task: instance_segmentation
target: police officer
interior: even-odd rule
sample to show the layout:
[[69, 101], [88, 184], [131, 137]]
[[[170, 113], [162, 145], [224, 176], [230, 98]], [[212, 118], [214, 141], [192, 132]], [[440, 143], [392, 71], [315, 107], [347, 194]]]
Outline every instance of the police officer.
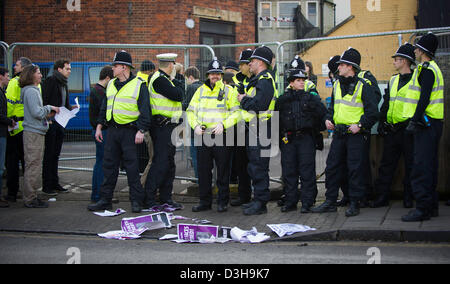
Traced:
[[384, 141], [383, 154], [379, 170], [378, 178], [375, 182], [375, 191], [377, 195], [370, 207], [375, 207], [389, 206], [389, 200], [391, 187], [397, 165], [401, 156], [404, 156], [405, 168], [403, 199], [403, 204], [405, 208], [411, 208], [413, 205], [410, 181], [410, 174], [413, 158], [413, 143], [412, 136], [405, 130], [409, 120], [403, 116], [403, 109], [405, 100], [412, 77], [412, 73], [411, 66], [415, 64], [415, 59], [414, 48], [411, 44], [407, 43], [400, 47], [392, 57], [394, 58], [394, 66], [399, 73], [391, 77], [386, 92], [381, 110], [380, 122], [378, 128], [378, 133], [384, 137]]
[[317, 190], [315, 164], [316, 143], [315, 139], [316, 125], [322, 125], [324, 131], [325, 119], [327, 114], [327, 110], [321, 102], [319, 97], [311, 92], [305, 92], [305, 83], [307, 76], [304, 70], [298, 69], [290, 70], [289, 81], [289, 88], [287, 88], [285, 94], [278, 99], [274, 110], [279, 111], [280, 121], [280, 137], [282, 137], [282, 142], [280, 142], [282, 171], [285, 185], [285, 195], [284, 204], [281, 208], [281, 212], [286, 212], [296, 210], [299, 199], [298, 182], [300, 176], [301, 188], [302, 213], [309, 213], [317, 195]]
[[[238, 180], [238, 191], [239, 199], [231, 200], [230, 205], [233, 206], [239, 206], [251, 202], [251, 180], [247, 170], [248, 166], [248, 158], [245, 145], [240, 141], [243, 136], [245, 139], [245, 125], [243, 125], [244, 121], [240, 119], [239, 126], [235, 128], [235, 133], [234, 156], [233, 167], [234, 165]], [[233, 77], [233, 81], [235, 82], [237, 93], [245, 94], [245, 89], [248, 85], [251, 75], [249, 68], [250, 57], [254, 51], [250, 49], [246, 49], [241, 52], [239, 59], [239, 72]]]
[[178, 54], [168, 53], [156, 55], [159, 61], [159, 70], [153, 74], [149, 82], [150, 102], [153, 117], [150, 133], [153, 142], [154, 154], [152, 162], [145, 185], [146, 195], [146, 207], [150, 208], [156, 205], [156, 193], [159, 188], [159, 200], [162, 204], [166, 203], [176, 208], [181, 208], [182, 206], [172, 200], [173, 183], [175, 176], [176, 167], [174, 159], [176, 152], [176, 146], [172, 143], [171, 138], [172, 133], [176, 126], [179, 125], [182, 113], [182, 106], [183, 94], [182, 83], [176, 79], [175, 60]]
[[192, 208], [193, 212], [205, 211], [211, 209], [212, 199], [212, 173], [214, 162], [217, 167], [218, 206], [217, 212], [226, 212], [229, 201], [229, 185], [231, 149], [228, 142], [234, 143], [233, 139], [227, 141], [225, 132], [236, 124], [240, 116], [236, 90], [232, 87], [224, 84], [222, 80], [223, 70], [219, 62], [216, 58], [208, 64], [208, 78], [205, 82], [195, 93], [186, 112], [188, 121], [195, 133], [194, 144], [202, 144], [198, 148], [198, 174], [200, 201], [198, 206]]
[[6, 161], [8, 194], [6, 198], [9, 201], [15, 202], [19, 188], [19, 177], [20, 175], [19, 162], [20, 160], [24, 169], [23, 131], [22, 125], [24, 118], [23, 102], [20, 95], [21, 89], [18, 83], [20, 75], [24, 68], [33, 63], [30, 59], [22, 56], [16, 63], [14, 67], [15, 76], [10, 80], [6, 89], [7, 107], [7, 117], [15, 121], [18, 127], [9, 132], [7, 139]]
[[138, 161], [136, 144], [143, 144], [144, 134], [150, 126], [151, 119], [149, 103], [149, 95], [145, 82], [131, 73], [132, 65], [132, 59], [130, 54], [123, 50], [116, 53], [112, 63], [114, 78], [108, 84], [106, 91], [106, 98], [103, 102], [100, 112], [99, 119], [96, 131], [96, 139], [99, 143], [103, 141], [102, 131], [102, 125], [108, 125], [108, 130], [105, 148], [103, 167], [104, 175], [104, 181], [100, 190], [100, 200], [96, 203], [88, 206], [88, 210], [94, 211], [103, 210], [108, 210], [112, 208], [112, 199], [118, 176], [121, 163], [123, 164], [126, 170], [130, 193], [130, 197], [133, 213], [140, 213], [144, 199], [145, 193], [140, 182]]
[[150, 80], [150, 79], [155, 71], [155, 66], [153, 62], [149, 60], [145, 60], [141, 63], [141, 67], [139, 73], [138, 71], [136, 76], [141, 78], [146, 82], [147, 86]]
[[[292, 61], [290, 62], [289, 69], [287, 73], [288, 77], [290, 72], [297, 72], [297, 70], [303, 70], [305, 74], [306, 66], [304, 62], [300, 57], [301, 56], [296, 55]], [[316, 95], [320, 95], [319, 94], [316, 86], [311, 80], [307, 79], [305, 81], [305, 92], [311, 92]], [[286, 81], [287, 85], [286, 88], [290, 87], [289, 81], [289, 77]]]
[[244, 207], [244, 215], [251, 215], [267, 213], [266, 203], [270, 200], [269, 182], [270, 140], [262, 143], [263, 139], [271, 139], [271, 119], [275, 106], [275, 101], [278, 96], [275, 82], [269, 71], [271, 65], [273, 54], [270, 48], [262, 46], [255, 49], [250, 59], [249, 67], [251, 72], [254, 76], [249, 82], [244, 94], [239, 94], [238, 97], [241, 107], [245, 112], [242, 113], [243, 118], [246, 122], [246, 137], [247, 153], [249, 160], [248, 171], [251, 178], [254, 191], [254, 198], [252, 202]]
[[411, 119], [406, 130], [413, 133], [414, 145], [414, 151], [413, 164], [411, 174], [411, 182], [412, 190], [416, 203], [416, 209], [412, 210], [406, 215], [402, 217], [402, 221], [408, 222], [428, 220], [432, 217], [438, 216], [438, 199], [436, 190], [438, 177], [438, 155], [439, 141], [442, 134], [444, 113], [444, 80], [441, 70], [433, 59], [438, 45], [438, 38], [433, 34], [430, 33], [420, 38], [416, 44], [414, 51], [417, 59], [420, 63], [414, 71], [412, 77], [412, 83], [410, 84], [403, 110], [403, 116]]
[[[316, 213], [329, 212], [337, 212], [336, 203], [339, 188], [343, 178], [348, 178], [350, 204], [345, 214], [349, 217], [359, 215], [359, 202], [364, 196], [365, 186], [364, 182], [365, 176], [365, 168], [368, 161], [368, 132], [376, 121], [378, 116], [378, 110], [377, 101], [368, 80], [357, 77], [360, 67], [361, 56], [357, 50], [350, 48], [343, 53], [339, 62], [339, 80], [335, 82], [333, 89], [334, 94], [331, 102], [332, 110], [326, 123], [327, 129], [335, 131], [327, 160], [326, 171], [326, 202], [311, 210]], [[340, 168], [346, 165], [346, 173]]]

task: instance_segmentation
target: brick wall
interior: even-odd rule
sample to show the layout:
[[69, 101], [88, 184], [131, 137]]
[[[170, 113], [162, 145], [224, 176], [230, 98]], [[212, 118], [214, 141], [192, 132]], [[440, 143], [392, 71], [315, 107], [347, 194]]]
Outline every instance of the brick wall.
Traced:
[[[240, 1], [226, 0], [166, 0], [162, 1], [150, 0], [142, 0], [126, 1], [122, 0], [110, 1], [91, 0], [87, 1], [80, 1], [80, 11], [69, 12], [67, 8], [67, 0], [39, 0], [35, 1], [17, 0], [5, 0], [5, 41], [9, 44], [16, 42], [71, 42], [94, 43], [151, 44], [199, 44], [199, 28], [200, 16], [191, 15], [195, 22], [195, 28], [191, 31], [184, 25], [189, 13], [193, 13], [193, 6], [214, 9], [219, 13], [226, 11], [240, 13], [240, 19], [236, 23], [236, 43], [255, 42], [254, 27], [255, 12], [254, 1]], [[105, 59], [101, 58], [91, 50], [76, 51], [52, 50], [40, 49], [41, 52], [18, 50], [14, 57], [22, 55], [32, 56], [34, 60], [46, 60], [45, 57], [57, 57], [61, 56], [70, 57], [74, 54], [80, 54], [92, 61], [95, 56], [97, 61], [102, 61], [114, 54], [114, 51], [105, 51]], [[154, 58], [155, 54], [167, 51], [155, 50], [150, 52], [133, 51], [137, 56], [136, 63], [145, 58]], [[179, 58], [183, 58], [183, 51], [170, 50], [178, 53]]]

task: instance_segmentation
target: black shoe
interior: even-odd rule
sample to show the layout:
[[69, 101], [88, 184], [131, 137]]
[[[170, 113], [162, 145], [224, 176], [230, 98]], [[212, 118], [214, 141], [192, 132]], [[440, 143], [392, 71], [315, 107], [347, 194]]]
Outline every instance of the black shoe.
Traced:
[[192, 212], [199, 212], [204, 211], [211, 210], [211, 205], [206, 205], [200, 204], [200, 205], [192, 207]]
[[446, 206], [450, 206], [450, 201], [449, 199], [446, 203]]
[[26, 203], [24, 203], [24, 206], [28, 208], [48, 208], [48, 203], [40, 200], [41, 199], [36, 198], [30, 202]]
[[311, 208], [311, 212], [314, 213], [320, 213], [333, 212], [337, 212], [337, 210], [336, 203], [332, 201], [328, 200], [325, 201], [325, 202], [318, 206], [313, 208]]
[[407, 215], [402, 216], [401, 220], [404, 222], [417, 222], [421, 221], [430, 220], [430, 216], [428, 213], [424, 213], [424, 212], [418, 209], [413, 209], [415, 210], [411, 210]]
[[360, 211], [359, 201], [350, 201], [349, 207], [348, 208], [345, 213], [346, 217], [350, 217], [359, 215]]
[[257, 201], [253, 202], [252, 206], [243, 210], [243, 214], [246, 215], [258, 215], [267, 213], [267, 208], [265, 204], [264, 205]]
[[131, 204], [132, 209], [132, 213], [140, 213], [142, 211], [142, 207], [140, 203], [136, 201], [132, 201]]
[[244, 204], [251, 202], [249, 201], [243, 201], [240, 199], [235, 199], [231, 201], [230, 204], [230, 205], [234, 207], [235, 206], [240, 206]]
[[180, 204], [173, 201], [174, 200], [170, 200], [165, 202], [160, 202], [163, 204], [167, 204], [171, 206], [176, 210], [179, 210], [184, 208], [183, 205]]
[[336, 206], [339, 207], [344, 207], [348, 205], [350, 200], [349, 200], [345, 195], [342, 199], [336, 202]]
[[42, 192], [47, 195], [50, 196], [56, 196], [59, 194], [55, 191], [57, 190], [46, 189], [43, 189]]
[[87, 209], [90, 211], [95, 211], [108, 210], [112, 210], [112, 203], [109, 201], [103, 200], [105, 199], [100, 199], [97, 203], [88, 205]]
[[302, 204], [301, 210], [300, 212], [304, 214], [307, 213], [312, 213], [312, 205], [306, 204]]
[[217, 212], [222, 213], [227, 211], [228, 209], [227, 205], [225, 205], [219, 204], [217, 210]]
[[282, 197], [277, 201], [277, 206], [280, 207], [284, 206], [285, 202], [285, 200], [286, 196], [284, 195], [280, 196]]
[[378, 196], [375, 200], [371, 202], [370, 207], [372, 208], [376, 208], [389, 206], [389, 198], [388, 198], [385, 196]]
[[65, 189], [65, 188], [58, 184], [56, 187], [56, 192], [59, 193], [68, 193], [70, 192], [69, 189]]
[[9, 205], [8, 201], [2, 198], [0, 200], [0, 208], [8, 208], [9, 206]]
[[254, 201], [250, 201], [250, 202], [242, 204], [241, 208], [242, 207], [244, 209], [245, 209], [249, 208], [253, 206]]
[[280, 211], [286, 213], [284, 212], [296, 211], [297, 209], [297, 205], [285, 205], [281, 207]]

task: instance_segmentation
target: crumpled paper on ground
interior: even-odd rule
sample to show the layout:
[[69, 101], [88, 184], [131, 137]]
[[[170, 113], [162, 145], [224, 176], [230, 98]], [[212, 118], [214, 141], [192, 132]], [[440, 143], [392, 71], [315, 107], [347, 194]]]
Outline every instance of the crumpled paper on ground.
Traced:
[[258, 243], [263, 242], [271, 238], [268, 236], [264, 233], [259, 233], [255, 227], [252, 228], [252, 230], [246, 231], [241, 229], [237, 227], [233, 227], [231, 230], [231, 236], [233, 241], [235, 241], [243, 243]]
[[317, 229], [313, 228], [312, 228], [308, 226], [299, 224], [284, 223], [282, 224], [267, 224], [268, 227], [273, 231], [280, 237], [282, 237], [286, 235], [289, 236], [295, 233], [301, 232], [305, 232], [315, 230]]

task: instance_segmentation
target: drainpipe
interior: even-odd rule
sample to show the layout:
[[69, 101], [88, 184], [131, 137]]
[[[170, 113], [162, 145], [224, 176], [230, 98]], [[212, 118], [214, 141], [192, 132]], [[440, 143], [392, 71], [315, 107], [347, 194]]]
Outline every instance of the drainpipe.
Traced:
[[254, 1], [255, 5], [255, 43], [258, 43], [259, 41], [259, 24], [258, 9], [258, 5], [259, 1], [257, 0]]

